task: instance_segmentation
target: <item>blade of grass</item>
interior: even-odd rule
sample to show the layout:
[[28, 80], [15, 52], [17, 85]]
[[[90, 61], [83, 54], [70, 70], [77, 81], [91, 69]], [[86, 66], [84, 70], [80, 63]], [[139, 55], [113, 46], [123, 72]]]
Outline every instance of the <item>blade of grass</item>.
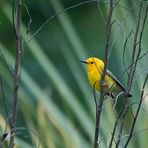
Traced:
[[[68, 16], [66, 13], [64, 13], [59, 16], [58, 17], [59, 20], [62, 26], [63, 30], [64, 30], [66, 35], [70, 42], [73, 47], [73, 48], [77, 55], [80, 60], [87, 56], [86, 51], [85, 53], [86, 49], [83, 44], [79, 37]], [[53, 7], [55, 11], [55, 12], [59, 12], [59, 11], [63, 10], [63, 9], [62, 5], [59, 0], [49, 0]]]
[[[70, 90], [68, 85], [65, 82], [56, 68], [56, 66], [52, 64], [52, 63], [48, 57], [44, 54], [43, 50], [35, 40], [36, 39], [32, 40], [28, 46], [29, 46], [30, 50], [44, 71], [49, 77], [52, 81], [61, 95], [64, 100], [65, 98], [65, 102], [70, 106], [73, 111], [73, 112], [79, 120], [82, 126], [85, 130], [87, 134], [88, 134], [90, 138], [92, 137], [93, 129], [93, 125], [94, 125], [88, 116], [86, 112], [84, 112], [84, 110], [82, 106], [77, 100], [76, 98], [77, 98], [72, 91], [73, 90]], [[11, 6], [10, 8], [8, 4], [5, 4], [5, 6], [3, 6], [3, 11], [6, 15], [8, 18], [10, 22], [11, 20]], [[27, 40], [28, 42], [28, 38], [31, 38], [31, 35], [28, 34], [26, 37], [26, 28], [25, 28], [22, 23], [22, 36], [26, 42]]]
[[[22, 67], [21, 74], [21, 79], [23, 83], [28, 89], [31, 93], [36, 98], [38, 102], [44, 106], [44, 108], [51, 119], [58, 129], [64, 129], [64, 131], [67, 131], [67, 135], [71, 135], [70, 139], [72, 140], [73, 144], [74, 145], [78, 145], [78, 147], [80, 147], [79, 145], [81, 144], [86, 147], [89, 147], [87, 142], [82, 138], [80, 133], [78, 133], [76, 129], [73, 126], [72, 122], [67, 119], [67, 117], [62, 114], [62, 113], [57, 106], [53, 103], [51, 98], [44, 93], [43, 92], [41, 88], [29, 75]], [[6, 58], [7, 56], [7, 61], [12, 64], [14, 63], [14, 57], [13, 59], [9, 52], [5, 50]], [[21, 91], [19, 94], [20, 96], [18, 96], [22, 99], [23, 103], [25, 99], [25, 96], [24, 99], [21, 98], [21, 96], [24, 96], [22, 93]], [[6, 76], [6, 74], [2, 75], [5, 76]], [[7, 81], [7, 76], [6, 79]], [[29, 86], [28, 84], [29, 81]], [[25, 94], [25, 92], [23, 93]]]

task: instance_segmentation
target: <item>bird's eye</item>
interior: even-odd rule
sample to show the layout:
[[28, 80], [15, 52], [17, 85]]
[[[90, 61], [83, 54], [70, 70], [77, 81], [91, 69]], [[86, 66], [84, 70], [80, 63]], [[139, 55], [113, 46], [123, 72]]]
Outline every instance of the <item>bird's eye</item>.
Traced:
[[92, 65], [94, 62], [91, 62]]

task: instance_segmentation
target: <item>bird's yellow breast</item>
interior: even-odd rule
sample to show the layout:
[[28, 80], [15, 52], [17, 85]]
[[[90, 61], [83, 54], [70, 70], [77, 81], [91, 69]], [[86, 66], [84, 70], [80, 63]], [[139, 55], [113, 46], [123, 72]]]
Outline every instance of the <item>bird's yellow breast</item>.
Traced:
[[[101, 82], [102, 74], [102, 70], [100, 70], [98, 66], [97, 69], [95, 65], [95, 67], [91, 66], [91, 68], [89, 65], [88, 70], [88, 78], [89, 82], [93, 88], [94, 88], [99, 91], [100, 91], [101, 87], [101, 83], [99, 82]], [[103, 85], [103, 90], [105, 94], [109, 93], [110, 89], [113, 91], [116, 91], [116, 86], [115, 82], [110, 76], [106, 74], [105, 77]]]
[[88, 73], [88, 78], [89, 82], [93, 88], [98, 89], [96, 90], [100, 90], [100, 83], [97, 82], [100, 82], [101, 78], [101, 74], [96, 70], [89, 70]]

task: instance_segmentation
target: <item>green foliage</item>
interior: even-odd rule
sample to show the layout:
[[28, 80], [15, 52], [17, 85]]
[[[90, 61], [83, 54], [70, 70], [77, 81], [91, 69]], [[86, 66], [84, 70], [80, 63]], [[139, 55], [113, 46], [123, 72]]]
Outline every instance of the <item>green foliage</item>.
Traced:
[[[16, 146], [23, 148], [27, 147], [58, 148], [89, 148], [93, 146], [93, 142], [95, 123], [95, 105], [92, 90], [87, 82], [87, 78], [84, 67], [78, 61], [87, 58], [90, 54], [103, 59], [104, 51], [104, 37], [105, 27], [103, 19], [96, 2], [88, 3], [69, 10], [58, 15], [47, 23], [32, 39], [34, 32], [52, 15], [61, 11], [65, 8], [81, 2], [82, 1], [69, 1], [51, 0], [49, 1], [28, 1], [24, 2], [28, 9], [33, 21], [28, 34], [26, 34], [29, 17], [24, 7], [22, 5], [22, 23], [21, 28], [23, 53], [20, 80], [17, 120]], [[109, 69], [118, 77], [125, 69], [123, 62], [123, 48], [125, 40], [131, 30], [135, 30], [137, 19], [138, 4], [135, 1], [128, 4], [125, 0], [121, 0], [120, 6], [115, 8], [113, 19], [116, 20], [112, 27], [111, 46], [111, 54], [109, 60]], [[0, 7], [2, 12], [0, 15], [0, 22], [1, 26], [0, 30], [1, 36], [0, 51], [3, 51], [6, 62], [2, 55], [0, 59], [0, 76], [2, 77], [6, 102], [9, 112], [11, 112], [12, 92], [13, 88], [12, 83], [12, 74], [9, 69], [13, 69], [14, 65], [15, 49], [15, 38], [12, 25], [12, 4], [2, 0]], [[148, 145], [147, 136], [148, 136], [147, 127], [148, 118], [147, 101], [146, 96], [135, 128], [134, 135], [129, 146], [131, 148], [145, 147]], [[101, 120], [101, 132], [100, 139], [103, 138], [99, 146], [106, 148], [109, 142], [115, 119], [114, 110], [111, 105], [110, 99], [106, 99], [104, 103]], [[135, 77], [133, 86], [131, 91], [134, 97], [131, 99], [131, 103], [139, 100], [143, 79], [147, 72], [147, 60], [145, 56], [139, 61]], [[4, 105], [2, 102], [0, 105], [0, 136], [3, 134], [8, 118], [5, 112]], [[127, 45], [125, 55], [126, 66], [130, 65], [131, 50], [133, 38], [133, 33]], [[105, 19], [109, 3], [105, 1], [101, 3], [100, 8]], [[142, 45], [144, 54], [147, 50], [147, 26], [146, 26]], [[127, 124], [122, 138], [124, 142], [128, 135], [129, 124]], [[125, 72], [119, 79], [126, 85], [127, 79], [127, 75]], [[132, 108], [134, 114], [137, 107], [136, 103]], [[130, 8], [134, 3], [134, 10], [130, 12]], [[0, 101], [3, 102], [1, 90], [0, 92]], [[8, 140], [5, 140], [5, 144], [7, 148]], [[129, 123], [131, 119], [126, 119]]]

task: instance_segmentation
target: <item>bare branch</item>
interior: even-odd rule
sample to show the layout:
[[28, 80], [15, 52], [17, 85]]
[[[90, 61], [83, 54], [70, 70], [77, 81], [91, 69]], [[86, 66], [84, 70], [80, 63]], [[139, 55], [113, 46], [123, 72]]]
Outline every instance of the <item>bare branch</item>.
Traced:
[[96, 124], [95, 131], [94, 144], [94, 148], [98, 148], [99, 145], [98, 140], [99, 136], [100, 126], [101, 115], [103, 102], [104, 98], [104, 94], [103, 90], [104, 80], [107, 68], [108, 62], [109, 48], [109, 44], [110, 34], [112, 23], [111, 24], [113, 11], [114, 6], [113, 4], [113, 0], [110, 0], [110, 7], [106, 23], [105, 39], [105, 58], [104, 63], [105, 61], [104, 69], [102, 75], [101, 81], [100, 84], [101, 84], [100, 97], [96, 110]]
[[114, 141], [115, 133], [117, 128], [118, 122], [117, 118], [115, 121], [115, 123], [113, 128], [113, 132], [110, 134], [112, 134], [110, 142], [109, 147], [110, 148], [112, 147], [113, 139]]
[[[136, 114], [134, 118], [130, 133], [129, 138], [128, 137], [127, 141], [125, 145], [125, 148], [126, 148], [132, 136], [132, 135], [136, 122], [140, 109], [143, 99], [144, 91], [145, 86], [148, 79], [148, 73], [145, 79], [143, 84], [141, 96], [138, 108], [137, 109]], [[147, 3], [146, 13], [145, 11], [145, 16], [142, 27], [140, 35], [139, 43], [140, 41], [139, 46], [138, 55], [140, 55], [141, 47], [141, 43], [144, 29], [145, 25], [148, 12], [148, 5]], [[138, 56], [137, 57], [138, 59]]]
[[[146, 8], [145, 16], [142, 27], [141, 31], [139, 34], [140, 26], [141, 16], [142, 10], [142, 6], [143, 2], [141, 1], [140, 0], [139, 13], [138, 21], [135, 34], [134, 39], [133, 45], [132, 60], [132, 64], [135, 60], [136, 58], [136, 61], [139, 59], [141, 51], [141, 45], [143, 33], [144, 28], [147, 14], [147, 10]], [[126, 101], [124, 105], [123, 115], [122, 117], [121, 126], [119, 131], [118, 140], [116, 146], [116, 148], [118, 148], [119, 144], [120, 144], [122, 132], [125, 120], [125, 118], [127, 110], [127, 105], [128, 97], [126, 97]], [[128, 84], [127, 94], [128, 94], [130, 90], [132, 85], [133, 79], [135, 72], [137, 64], [137, 62], [132, 66], [131, 67], [129, 75], [127, 84]], [[136, 55], [137, 45], [139, 46], [138, 51], [138, 52]], [[139, 41], [138, 39], [138, 35], [140, 34]], [[130, 137], [129, 139], [128, 143], [130, 141]]]
[[133, 60], [133, 64], [132, 62], [120, 75], [116, 78], [118, 79], [126, 72], [132, 67], [130, 66], [132, 66], [140, 60], [145, 56], [148, 55], [148, 51], [143, 54], [144, 55], [139, 56], [139, 58], [134, 61]]
[[123, 62], [124, 68], [126, 72], [128, 75], [129, 78], [129, 74], [128, 71], [126, 67], [125, 60], [125, 56], [126, 46], [129, 38], [133, 32], [133, 29], [126, 38], [125, 42], [124, 43], [123, 56]]
[[32, 18], [28, 9], [27, 5], [23, 4], [24, 7], [29, 17], [29, 21], [27, 26], [27, 30], [26, 33], [28, 34], [30, 30], [32, 22]]
[[128, 144], [132, 137], [133, 132], [136, 122], [140, 109], [143, 99], [144, 91], [144, 89], [146, 85], [146, 83], [148, 79], [148, 73], [145, 79], [143, 84], [141, 96], [139, 104], [137, 109], [136, 114], [134, 118], [132, 126], [130, 132], [129, 136], [126, 142], [124, 147], [126, 148], [128, 145]]
[[19, 81], [20, 74], [19, 72], [20, 68], [21, 54], [21, 37], [20, 33], [21, 19], [21, 0], [16, 0], [16, 25], [15, 29], [16, 35], [15, 33], [16, 37], [16, 53], [15, 64], [13, 78], [13, 94], [12, 111], [12, 123], [13, 127], [11, 131], [11, 135], [12, 135], [10, 138], [10, 148], [13, 148], [14, 146], [14, 138], [16, 127], [16, 122], [17, 106], [18, 95]]

